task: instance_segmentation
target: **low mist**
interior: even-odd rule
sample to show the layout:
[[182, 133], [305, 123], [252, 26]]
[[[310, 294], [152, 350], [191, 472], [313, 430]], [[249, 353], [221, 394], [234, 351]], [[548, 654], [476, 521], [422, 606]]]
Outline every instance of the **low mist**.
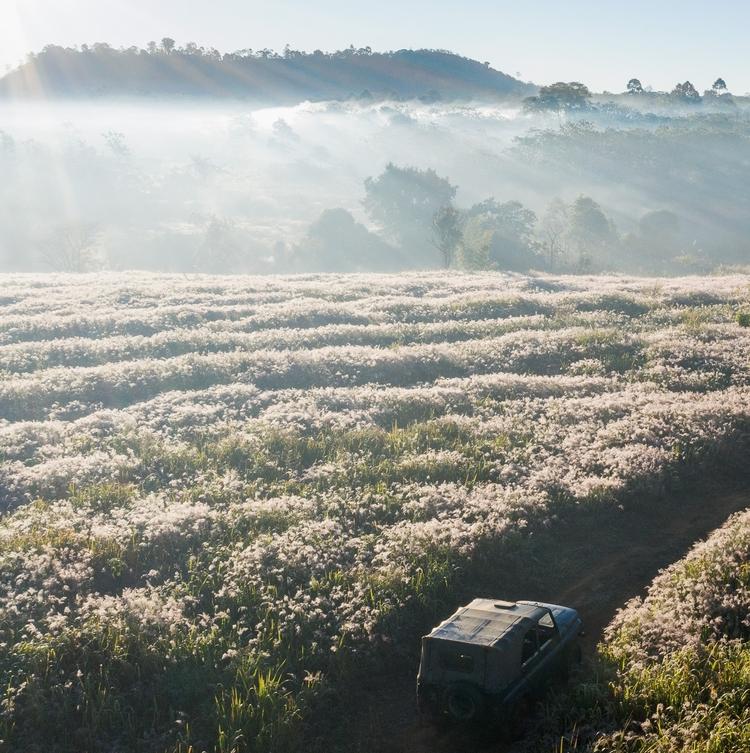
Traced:
[[263, 273], [305, 271], [376, 271], [443, 267], [687, 273], [750, 263], [747, 241], [750, 225], [745, 196], [750, 150], [749, 110], [744, 100], [680, 107], [637, 98], [601, 99], [582, 112], [535, 112], [519, 100], [493, 104], [373, 100], [365, 95], [358, 99], [270, 108], [229, 101], [135, 99], [4, 102], [0, 108], [0, 271], [123, 269]]

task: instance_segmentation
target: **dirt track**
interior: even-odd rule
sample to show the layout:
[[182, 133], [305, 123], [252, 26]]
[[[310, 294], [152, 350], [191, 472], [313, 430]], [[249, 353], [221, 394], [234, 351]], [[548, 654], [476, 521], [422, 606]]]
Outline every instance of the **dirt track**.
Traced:
[[[732, 513], [750, 506], [750, 489], [736, 492], [706, 493], [655, 502], [647, 511], [633, 509], [617, 514], [593, 538], [590, 531], [568, 527], [556, 533], [564, 539], [565, 561], [538, 581], [537, 590], [522, 597], [561, 603], [579, 608], [585, 624], [584, 652], [591, 654], [614, 613], [631, 598], [642, 593], [659, 570], [682, 557], [693, 544], [721, 525]], [[452, 728], [420, 724], [416, 714], [414, 691], [416, 666], [408, 666], [398, 672], [373, 678], [372, 684], [350, 699], [349, 715], [344, 714], [332, 748], [359, 753], [499, 753], [508, 749], [493, 736], [474, 735], [470, 738]], [[498, 597], [521, 598], [521, 595], [498, 593]]]

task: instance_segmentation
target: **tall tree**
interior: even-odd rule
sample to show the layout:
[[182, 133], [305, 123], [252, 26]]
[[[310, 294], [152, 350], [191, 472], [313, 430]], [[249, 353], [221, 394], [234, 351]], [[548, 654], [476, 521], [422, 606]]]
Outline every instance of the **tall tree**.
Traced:
[[486, 270], [494, 267], [490, 259], [490, 249], [494, 232], [488, 227], [486, 222], [479, 216], [469, 217], [465, 222], [461, 240], [457, 252], [457, 263], [462, 269], [477, 270]]
[[445, 178], [440, 177], [433, 169], [423, 170], [413, 167], [399, 167], [390, 162], [383, 173], [376, 178], [365, 179], [365, 196], [363, 204], [371, 219], [381, 228], [388, 239], [402, 246], [420, 262], [427, 263], [434, 254], [432, 242], [433, 220], [439, 209], [452, 205], [457, 188]]
[[613, 226], [598, 203], [589, 197], [580, 195], [570, 208], [570, 224], [569, 235], [578, 252], [578, 266], [581, 271], [588, 271], [594, 264], [597, 258], [602, 256], [609, 248], [617, 237]]
[[93, 271], [101, 267], [101, 260], [98, 246], [101, 234], [98, 226], [91, 223], [71, 223], [59, 228], [46, 239], [40, 246], [39, 250], [42, 261], [55, 271], [79, 273]]
[[672, 95], [681, 99], [694, 102], [700, 100], [700, 94], [690, 81], [686, 81], [683, 83], [678, 83], [672, 91]]
[[633, 94], [643, 94], [643, 87], [639, 79], [635, 78], [631, 78], [627, 84], [627, 89], [628, 93]]
[[550, 202], [540, 223], [538, 232], [548, 268], [553, 269], [559, 266], [560, 260], [564, 255], [567, 248], [566, 237], [569, 227], [569, 208], [561, 199], [555, 198]]
[[527, 109], [536, 110], [578, 110], [588, 108], [591, 93], [587, 86], [579, 82], [558, 82], [540, 88], [538, 96], [525, 99], [525, 105]]
[[228, 273], [237, 271], [243, 255], [243, 241], [241, 232], [232, 220], [213, 216], [208, 222], [202, 242], [195, 252], [194, 263], [196, 270], [213, 273]]
[[485, 231], [489, 236], [488, 258], [491, 266], [517, 271], [526, 271], [539, 262], [534, 237], [534, 231], [537, 220], [536, 214], [515, 200], [499, 204], [493, 197], [472, 206], [467, 213], [475, 237], [482, 237], [481, 231]]
[[295, 271], [352, 272], [385, 271], [396, 271], [404, 266], [401, 257], [397, 250], [369, 231], [346, 210], [342, 208], [324, 210], [319, 218], [311, 224], [304, 239], [294, 249], [291, 261], [292, 267]]
[[461, 213], [451, 205], [447, 205], [437, 210], [432, 220], [433, 243], [440, 253], [445, 269], [453, 265], [457, 248], [462, 237], [462, 229], [463, 219]]

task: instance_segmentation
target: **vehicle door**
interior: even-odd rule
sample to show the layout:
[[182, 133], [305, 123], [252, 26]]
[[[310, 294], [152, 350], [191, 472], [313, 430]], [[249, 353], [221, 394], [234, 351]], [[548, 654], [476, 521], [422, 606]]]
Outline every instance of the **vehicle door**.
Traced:
[[537, 623], [528, 629], [523, 638], [521, 656], [521, 675], [524, 682], [531, 690], [536, 690], [543, 686], [554, 668], [559, 652], [559, 633], [551, 613], [547, 610]]

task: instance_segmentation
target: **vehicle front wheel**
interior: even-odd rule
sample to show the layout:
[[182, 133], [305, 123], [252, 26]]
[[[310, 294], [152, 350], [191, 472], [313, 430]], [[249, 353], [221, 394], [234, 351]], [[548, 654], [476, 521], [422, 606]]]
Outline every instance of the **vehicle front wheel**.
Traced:
[[568, 682], [573, 671], [581, 665], [583, 657], [580, 645], [574, 643], [566, 652], [564, 656], [564, 660], [560, 668], [559, 677], [562, 682]]
[[445, 708], [450, 717], [456, 721], [461, 722], [467, 722], [475, 720], [481, 717], [484, 712], [484, 700], [479, 690], [471, 685], [462, 683], [449, 687], [445, 694]]

